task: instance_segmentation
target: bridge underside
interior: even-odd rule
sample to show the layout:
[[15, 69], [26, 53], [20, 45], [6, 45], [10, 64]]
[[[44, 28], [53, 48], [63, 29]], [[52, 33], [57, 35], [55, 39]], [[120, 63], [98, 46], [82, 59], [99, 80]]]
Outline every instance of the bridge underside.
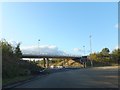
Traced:
[[[84, 64], [82, 60], [82, 57], [72, 56], [47, 56], [43, 55], [45, 56], [41, 55], [23, 55], [22, 58], [43, 58], [44, 64], [43, 66], [46, 68], [49, 68], [49, 58], [53, 58], [64, 59], [62, 60], [69, 59], [67, 60], [71, 59], [75, 61], [76, 62], [80, 62], [78, 63]], [[85, 68], [85, 65], [84, 66]]]
[[78, 58], [82, 58], [79, 56], [80, 57], [76, 56], [60, 56], [54, 55], [56, 56], [51, 55], [53, 56], [49, 55], [22, 55], [22, 58], [72, 58], [70, 59]]

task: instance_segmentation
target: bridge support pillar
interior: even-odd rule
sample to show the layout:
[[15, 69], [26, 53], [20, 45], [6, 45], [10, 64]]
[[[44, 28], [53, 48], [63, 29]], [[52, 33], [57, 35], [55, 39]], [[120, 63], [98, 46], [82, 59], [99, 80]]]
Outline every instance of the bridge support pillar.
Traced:
[[83, 65], [85, 69], [86, 67], [86, 62], [83, 62]]
[[43, 66], [45, 69], [46, 65], [45, 67], [46, 61], [45, 63], [45, 58], [43, 58]]
[[46, 58], [46, 68], [49, 68], [49, 58]]
[[63, 59], [63, 67], [65, 67], [65, 59]]
[[83, 59], [83, 63], [85, 69], [86, 67], [86, 59]]

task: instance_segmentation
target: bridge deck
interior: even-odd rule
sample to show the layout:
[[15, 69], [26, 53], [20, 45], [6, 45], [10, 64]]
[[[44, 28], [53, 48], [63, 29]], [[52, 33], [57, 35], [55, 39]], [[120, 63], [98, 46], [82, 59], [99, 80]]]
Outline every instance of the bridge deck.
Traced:
[[55, 56], [51, 55], [22, 55], [22, 58], [81, 58], [83, 56], [61, 56], [53, 55]]

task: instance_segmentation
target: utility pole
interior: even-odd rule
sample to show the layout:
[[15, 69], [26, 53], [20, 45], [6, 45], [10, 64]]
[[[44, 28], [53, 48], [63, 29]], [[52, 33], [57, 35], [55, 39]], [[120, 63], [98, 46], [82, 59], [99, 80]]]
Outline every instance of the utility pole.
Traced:
[[[92, 54], [92, 45], [91, 38], [92, 36], [91, 35], [89, 36], [90, 40], [90, 54]], [[90, 58], [91, 63], [91, 67], [93, 67], [93, 63], [91, 59]]]

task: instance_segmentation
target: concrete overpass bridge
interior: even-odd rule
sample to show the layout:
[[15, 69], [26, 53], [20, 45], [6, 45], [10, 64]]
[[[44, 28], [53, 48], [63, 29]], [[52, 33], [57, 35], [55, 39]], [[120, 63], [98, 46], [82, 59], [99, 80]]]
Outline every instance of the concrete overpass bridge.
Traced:
[[45, 68], [49, 68], [49, 60], [50, 58], [54, 58], [63, 59], [65, 62], [65, 59], [70, 60], [71, 59], [75, 61], [83, 64], [84, 66], [85, 67], [86, 67], [85, 63], [87, 59], [87, 56], [77, 56], [63, 55], [32, 55], [28, 54], [24, 54], [23, 53], [22, 58], [43, 58], [44, 66]]

